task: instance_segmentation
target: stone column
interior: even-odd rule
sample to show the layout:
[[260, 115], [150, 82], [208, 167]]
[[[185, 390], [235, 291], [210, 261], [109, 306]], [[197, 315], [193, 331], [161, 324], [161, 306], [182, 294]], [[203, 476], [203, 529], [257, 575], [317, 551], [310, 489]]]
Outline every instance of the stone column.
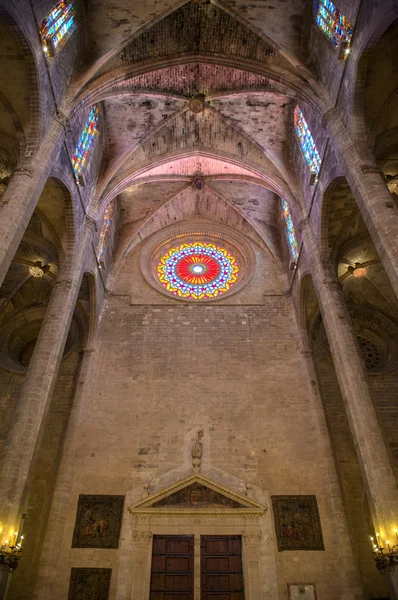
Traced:
[[64, 122], [54, 120], [41, 143], [36, 155], [29, 165], [24, 168], [17, 168], [0, 200], [0, 287], [3, 281], [39, 199], [52, 167], [60, 151], [64, 137]]
[[86, 385], [90, 380], [90, 373], [95, 363], [97, 354], [93, 347], [85, 350], [77, 385], [75, 397], [70, 416], [63, 447], [62, 457], [56, 480], [56, 484], [54, 492], [39, 564], [33, 598], [43, 600], [61, 597], [66, 583], [59, 575], [57, 568], [60, 558], [62, 546], [60, 542], [63, 538], [75, 473], [74, 451], [74, 436], [79, 424], [84, 406], [83, 400], [86, 393]]
[[13, 420], [0, 461], [0, 522], [3, 527], [1, 537], [5, 540], [11, 530], [18, 530], [21, 509], [29, 479], [29, 475], [41, 437], [64, 349], [81, 282], [84, 255], [90, 241], [93, 226], [92, 219], [87, 219], [71, 272], [61, 272], [54, 287], [36, 345], [17, 404]]
[[382, 539], [395, 539], [394, 531], [398, 526], [398, 496], [396, 483], [375, 411], [366, 375], [360, 355], [356, 336], [337, 280], [326, 279], [316, 241], [308, 218], [301, 223], [302, 236], [307, 255], [311, 266], [314, 286], [316, 291], [328, 340], [345, 406], [350, 427], [376, 531], [381, 533]]
[[137, 529], [133, 535], [134, 539], [133, 558], [133, 588], [131, 600], [146, 600], [149, 596], [149, 584], [151, 563], [150, 558], [150, 554], [152, 538], [152, 534], [150, 530], [143, 530]]
[[245, 597], [249, 600], [264, 600], [264, 595], [263, 584], [261, 576], [261, 565], [260, 546], [262, 534], [256, 527], [249, 528], [242, 535], [243, 547], [242, 558], [245, 564]]
[[351, 139], [336, 109], [332, 108], [324, 116], [324, 123], [328, 126], [333, 145], [339, 152], [346, 169], [346, 177], [368, 230], [397, 297], [398, 293], [398, 209], [379, 169], [376, 164], [367, 164], [360, 157], [355, 145]]

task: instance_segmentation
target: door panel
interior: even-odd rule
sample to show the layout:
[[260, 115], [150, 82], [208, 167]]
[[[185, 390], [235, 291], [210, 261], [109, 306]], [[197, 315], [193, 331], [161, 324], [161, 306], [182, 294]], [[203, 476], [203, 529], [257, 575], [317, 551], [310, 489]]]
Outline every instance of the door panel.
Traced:
[[242, 545], [240, 536], [201, 536], [201, 600], [244, 600], [244, 587], [242, 563]]
[[151, 576], [151, 585], [150, 600], [193, 600], [193, 567], [194, 563], [193, 544], [193, 536], [154, 536], [153, 541]]

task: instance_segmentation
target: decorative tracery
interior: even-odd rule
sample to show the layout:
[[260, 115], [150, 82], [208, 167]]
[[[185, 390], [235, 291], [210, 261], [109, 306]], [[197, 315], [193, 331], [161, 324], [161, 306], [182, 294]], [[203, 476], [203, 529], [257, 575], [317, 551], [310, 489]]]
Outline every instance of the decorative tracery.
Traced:
[[281, 199], [281, 206], [285, 223], [287, 239], [291, 256], [294, 261], [297, 262], [299, 254], [298, 248], [298, 244], [292, 219], [288, 203], [285, 199]]
[[225, 294], [237, 281], [239, 268], [235, 258], [225, 249], [210, 243], [195, 242], [190, 244], [182, 244], [169, 250], [161, 259], [157, 269], [160, 282], [168, 291], [174, 295], [191, 300], [213, 299]]
[[46, 17], [40, 22], [40, 33], [45, 53], [49, 56], [53, 56], [57, 48], [63, 39], [65, 41], [66, 36], [72, 32], [74, 27], [74, 6], [72, 3], [62, 0], [57, 3]]
[[319, 174], [321, 163], [321, 159], [315, 143], [306, 121], [300, 108], [297, 106], [294, 113], [294, 120], [295, 130], [306, 162], [311, 172], [317, 175]]
[[350, 44], [353, 31], [353, 28], [347, 19], [336, 7], [330, 0], [319, 0], [315, 17], [318, 26], [326, 35], [331, 41], [335, 48], [339, 47], [342, 42], [346, 43], [348, 48]]
[[90, 112], [88, 119], [82, 132], [74, 153], [72, 157], [72, 163], [77, 182], [81, 185], [81, 181], [79, 178], [87, 165], [87, 161], [90, 149], [93, 143], [95, 137], [98, 133], [99, 115], [99, 110], [97, 106], [94, 106]]
[[113, 218], [113, 204], [111, 201], [108, 205], [105, 211], [104, 216], [103, 226], [100, 235], [98, 243], [96, 249], [96, 254], [98, 263], [101, 263], [109, 234], [110, 228]]

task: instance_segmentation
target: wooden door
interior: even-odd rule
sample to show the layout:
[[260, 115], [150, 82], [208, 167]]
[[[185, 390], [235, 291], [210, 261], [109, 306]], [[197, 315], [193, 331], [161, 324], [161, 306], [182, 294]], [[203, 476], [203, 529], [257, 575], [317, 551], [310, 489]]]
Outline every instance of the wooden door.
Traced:
[[153, 541], [150, 600], [193, 600], [194, 570], [194, 540], [193, 536], [166, 536], [154, 535]]
[[241, 536], [201, 536], [201, 600], [244, 600], [244, 587], [242, 561], [242, 547]]

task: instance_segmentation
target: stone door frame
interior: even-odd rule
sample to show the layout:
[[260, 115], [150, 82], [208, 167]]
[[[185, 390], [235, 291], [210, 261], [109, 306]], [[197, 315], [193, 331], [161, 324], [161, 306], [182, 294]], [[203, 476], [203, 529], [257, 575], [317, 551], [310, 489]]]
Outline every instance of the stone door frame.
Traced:
[[[200, 600], [201, 552], [200, 535], [238, 535], [242, 537], [242, 553], [245, 600], [273, 600], [277, 597], [275, 563], [273, 557], [273, 550], [268, 541], [270, 525], [266, 517], [266, 506], [246, 496], [236, 493], [201, 475], [192, 475], [150, 496], [144, 498], [134, 505], [128, 507], [133, 519], [133, 525], [131, 530], [132, 544], [130, 553], [131, 585], [128, 600], [149, 600], [153, 535], [194, 535], [194, 600]], [[151, 506], [157, 502], [193, 483], [197, 482], [207, 486], [240, 505], [237, 509], [226, 506], [208, 507]], [[267, 585], [270, 579], [276, 585]]]

